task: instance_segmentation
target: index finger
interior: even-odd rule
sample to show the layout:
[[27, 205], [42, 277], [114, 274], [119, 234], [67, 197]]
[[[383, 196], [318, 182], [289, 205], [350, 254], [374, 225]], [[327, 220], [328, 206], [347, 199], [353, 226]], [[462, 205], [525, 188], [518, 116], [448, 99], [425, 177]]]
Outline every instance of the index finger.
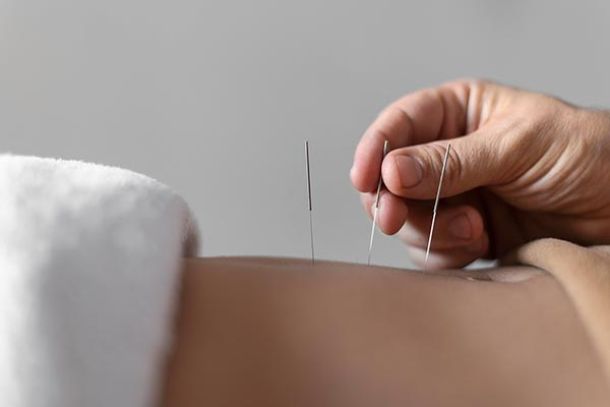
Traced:
[[396, 101], [383, 110], [376, 120], [371, 124], [362, 137], [355, 151], [353, 167], [350, 172], [350, 177], [355, 188], [361, 192], [369, 192], [374, 190], [380, 177], [383, 144], [386, 139], [392, 149], [430, 142], [442, 138], [453, 138], [466, 133], [468, 103], [474, 83], [470, 81], [462, 80], [445, 84], [438, 87], [425, 89], [409, 94]]

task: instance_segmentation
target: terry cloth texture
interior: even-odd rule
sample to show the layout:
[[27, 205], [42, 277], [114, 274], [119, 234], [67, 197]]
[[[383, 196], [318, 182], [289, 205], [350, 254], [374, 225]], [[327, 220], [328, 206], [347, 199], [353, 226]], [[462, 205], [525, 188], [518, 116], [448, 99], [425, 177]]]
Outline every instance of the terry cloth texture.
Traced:
[[188, 206], [178, 195], [157, 181], [130, 171], [81, 162], [7, 155], [0, 155], [0, 407], [151, 407], [157, 404], [164, 362], [170, 345], [174, 310], [178, 292], [180, 263], [182, 255], [194, 255], [197, 248], [197, 232]]

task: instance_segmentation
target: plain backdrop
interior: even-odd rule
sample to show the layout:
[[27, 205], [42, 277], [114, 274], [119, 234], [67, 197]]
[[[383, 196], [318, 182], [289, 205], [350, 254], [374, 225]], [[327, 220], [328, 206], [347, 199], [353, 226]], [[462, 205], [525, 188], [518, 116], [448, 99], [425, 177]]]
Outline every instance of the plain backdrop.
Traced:
[[[408, 91], [464, 76], [484, 77], [557, 95], [581, 105], [602, 106], [610, 105], [610, 1], [463, 0], [459, 1], [337, 1], [103, 0], [0, 0], [0, 149], [9, 152], [85, 160], [124, 167], [150, 175], [175, 188], [190, 204], [203, 230], [203, 255], [251, 255], [308, 256], [309, 246], [303, 141], [310, 139], [316, 252], [320, 258], [366, 262], [370, 223], [348, 178], [354, 148], [364, 129], [385, 105]], [[409, 261], [397, 240], [378, 235], [373, 256], [374, 263], [407, 267]]]

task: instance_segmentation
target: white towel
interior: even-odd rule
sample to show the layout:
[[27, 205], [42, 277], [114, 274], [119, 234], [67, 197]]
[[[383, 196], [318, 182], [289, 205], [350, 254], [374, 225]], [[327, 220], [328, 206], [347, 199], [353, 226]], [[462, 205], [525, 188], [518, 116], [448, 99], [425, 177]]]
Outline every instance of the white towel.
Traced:
[[196, 229], [186, 203], [167, 187], [147, 177], [125, 170], [80, 162], [5, 155], [0, 155], [0, 407], [150, 407], [155, 405], [159, 394], [164, 361], [170, 344], [181, 256], [195, 254], [197, 244]]

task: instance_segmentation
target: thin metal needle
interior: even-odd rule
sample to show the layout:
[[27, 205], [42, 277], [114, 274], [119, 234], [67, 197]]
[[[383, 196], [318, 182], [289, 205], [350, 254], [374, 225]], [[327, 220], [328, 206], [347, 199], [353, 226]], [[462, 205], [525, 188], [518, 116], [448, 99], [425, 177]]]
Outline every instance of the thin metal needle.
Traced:
[[313, 265], [315, 261], [314, 250], [313, 228], [312, 215], [312, 210], [311, 187], [310, 175], [309, 152], [309, 145], [307, 139], [305, 142], [306, 165], [307, 185], [308, 204], [309, 216], [310, 237], [311, 255], [311, 261]]
[[424, 269], [427, 269], [427, 264], [429, 257], [435, 224], [438, 205], [440, 197], [444, 175], [445, 170], [451, 148], [451, 144], [448, 144], [446, 150], [444, 157], [441, 171], [438, 186], [434, 204], [431, 224], [427, 246], [424, 265]]
[[[375, 233], [376, 221], [378, 210], [380, 193], [382, 185], [382, 178], [380, 174], [376, 195], [373, 211], [373, 219], [370, 236], [369, 247], [368, 252], [367, 265], [370, 265], [373, 242]], [[386, 139], [383, 146], [382, 161], [388, 151], [388, 147], [389, 143]]]

